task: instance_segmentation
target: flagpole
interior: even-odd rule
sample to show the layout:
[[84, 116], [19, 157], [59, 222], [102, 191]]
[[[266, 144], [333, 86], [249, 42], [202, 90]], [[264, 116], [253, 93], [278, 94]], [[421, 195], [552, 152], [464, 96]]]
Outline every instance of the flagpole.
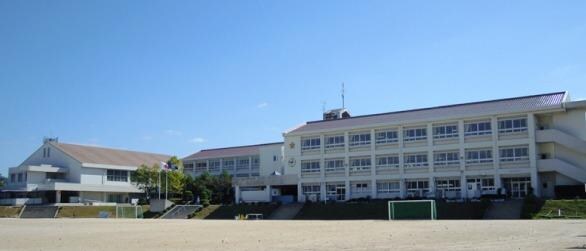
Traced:
[[168, 171], [165, 172], [166, 176], [165, 174], [166, 179], [166, 183], [165, 186], [166, 184], [165, 191], [165, 198], [167, 201], [168, 197]]
[[159, 168], [158, 175], [158, 198], [160, 201], [161, 197], [161, 171]]

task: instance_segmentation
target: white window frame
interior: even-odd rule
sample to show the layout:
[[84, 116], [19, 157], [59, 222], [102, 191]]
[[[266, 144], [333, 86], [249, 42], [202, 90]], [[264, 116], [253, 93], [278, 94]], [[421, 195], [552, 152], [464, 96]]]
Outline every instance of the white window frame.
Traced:
[[[331, 135], [329, 136], [325, 136], [324, 141], [324, 147], [327, 149], [344, 148], [345, 144], [345, 142], [344, 135]], [[330, 142], [331, 139], [334, 142]]]
[[382, 130], [380, 131], [376, 131], [375, 134], [376, 144], [389, 144], [398, 143], [398, 133], [400, 133], [396, 130]]
[[301, 173], [304, 174], [308, 174], [319, 173], [321, 172], [320, 161], [321, 160], [305, 160], [301, 162]]
[[321, 145], [321, 141], [319, 136], [315, 137], [311, 137], [303, 138], [301, 140], [301, 149], [302, 151], [306, 151], [320, 149]]
[[507, 118], [499, 119], [498, 122], [499, 133], [508, 134], [506, 133], [511, 133], [526, 132], [528, 128], [527, 126], [528, 124], [527, 117], [517, 117], [515, 118]]
[[[408, 142], [413, 141], [426, 140], [427, 138], [427, 127], [414, 127], [412, 128], [405, 128], [403, 131], [403, 141]], [[411, 134], [410, 132], [414, 135], [410, 136], [407, 134]]]
[[508, 147], [503, 147], [499, 148], [499, 160], [502, 162], [509, 162], [524, 161], [528, 161], [529, 159], [529, 147], [527, 146], [506, 146]]
[[202, 173], [208, 170], [207, 167], [207, 162], [205, 161], [197, 161], [196, 163], [195, 161], [194, 169], [196, 173]]
[[349, 134], [349, 146], [353, 147], [360, 146], [365, 146], [370, 145], [371, 141], [371, 137], [370, 132], [361, 132], [359, 133], [355, 133]]
[[[375, 157], [376, 163], [377, 170], [378, 169], [394, 169], [399, 168], [400, 164], [399, 163], [399, 156], [397, 155], [379, 155]], [[389, 161], [392, 159], [394, 161]]]
[[377, 188], [377, 194], [400, 193], [400, 181], [379, 181], [375, 184], [377, 185], [376, 190]]
[[443, 152], [434, 152], [434, 166], [443, 167], [441, 166], [459, 165], [460, 163], [460, 159], [459, 152], [457, 151], [447, 151]]
[[223, 159], [222, 162], [222, 169], [225, 170], [234, 171], [235, 169], [235, 159]]
[[220, 160], [218, 159], [212, 159], [214, 160], [209, 160], [208, 165], [208, 169], [210, 173], [216, 173], [220, 172], [220, 166], [221, 168]]
[[429, 162], [427, 154], [422, 152], [420, 153], [406, 153], [404, 156], [404, 164], [405, 168], [412, 168], [425, 167], [429, 166]]
[[109, 182], [128, 182], [129, 175], [127, 170], [123, 170], [107, 169], [106, 174], [106, 180]]
[[352, 172], [369, 171], [371, 168], [372, 163], [371, 162], [370, 156], [363, 156], [359, 157], [354, 157], [350, 158], [350, 171]]
[[[493, 163], [493, 159], [494, 157], [491, 148], [483, 148], [481, 149], [466, 149], [465, 152], [466, 164], [484, 164]], [[475, 152], [478, 158], [470, 158]], [[490, 155], [490, 157], [487, 156]], [[484, 159], [483, 157], [484, 154]]]
[[337, 158], [335, 159], [325, 159], [325, 172], [334, 172], [345, 171], [344, 159], [342, 158]]
[[458, 125], [456, 124], [442, 124], [440, 125], [434, 125], [433, 128], [433, 135], [434, 139], [442, 139], [457, 138], [459, 135], [458, 129]]
[[461, 183], [460, 179], [452, 178], [442, 178], [440, 179], [436, 179], [435, 184], [435, 186], [437, 190], [450, 191], [461, 191]]
[[481, 121], [475, 121], [465, 122], [464, 125], [464, 135], [467, 136], [478, 136], [491, 135], [492, 133], [492, 127], [491, 120], [483, 120]]
[[420, 191], [429, 192], [430, 187], [429, 184], [429, 180], [406, 180], [405, 183], [405, 187], [408, 192], [415, 192]]
[[495, 185], [494, 178], [468, 178], [467, 181], [468, 184], [473, 183], [473, 182], [482, 185], [480, 186], [482, 191], [495, 191], [496, 189]]
[[318, 184], [303, 184], [302, 187], [302, 193], [307, 197], [310, 195], [315, 194], [318, 200], [319, 199], [320, 199], [321, 190], [321, 186]]
[[365, 181], [366, 182], [360, 182], [352, 183], [351, 192], [356, 194], [359, 193], [370, 193], [371, 190], [370, 189], [369, 183]]

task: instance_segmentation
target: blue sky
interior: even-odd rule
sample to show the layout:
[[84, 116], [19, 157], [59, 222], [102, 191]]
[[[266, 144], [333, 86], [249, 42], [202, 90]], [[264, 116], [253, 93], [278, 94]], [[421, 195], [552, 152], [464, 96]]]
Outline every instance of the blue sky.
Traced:
[[586, 97], [586, 1], [261, 1], [28, 1], [0, 0], [0, 170], [5, 176], [7, 168], [18, 165], [39, 146], [44, 136], [59, 136], [59, 141], [174, 154], [181, 157], [205, 148], [280, 141], [282, 132], [306, 121], [320, 118], [323, 100], [328, 108], [340, 107], [340, 83], [346, 82], [346, 106], [355, 115], [567, 90], [575, 100]]

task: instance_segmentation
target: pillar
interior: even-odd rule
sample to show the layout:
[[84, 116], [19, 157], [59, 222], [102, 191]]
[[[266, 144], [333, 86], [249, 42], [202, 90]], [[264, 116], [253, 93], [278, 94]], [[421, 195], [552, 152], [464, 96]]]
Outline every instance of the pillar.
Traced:
[[235, 204], [239, 204], [240, 202], [240, 188], [237, 184], [234, 188], [234, 190]]

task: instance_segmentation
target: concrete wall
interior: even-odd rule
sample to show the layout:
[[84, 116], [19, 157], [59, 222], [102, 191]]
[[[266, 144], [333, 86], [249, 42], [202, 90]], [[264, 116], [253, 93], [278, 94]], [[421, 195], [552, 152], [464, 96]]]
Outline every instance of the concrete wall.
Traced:
[[283, 174], [283, 166], [284, 168], [283, 159], [283, 145], [272, 145], [262, 146], [259, 148], [260, 156], [260, 176], [264, 176], [269, 175], [275, 171]]

